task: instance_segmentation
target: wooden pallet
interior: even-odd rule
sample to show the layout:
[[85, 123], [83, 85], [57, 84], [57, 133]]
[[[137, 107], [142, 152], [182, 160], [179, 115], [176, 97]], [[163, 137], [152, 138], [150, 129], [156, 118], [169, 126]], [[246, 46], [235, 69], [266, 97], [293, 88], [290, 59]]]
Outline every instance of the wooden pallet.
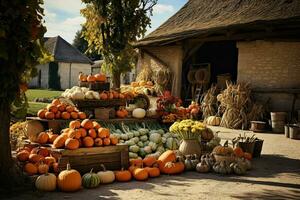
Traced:
[[70, 162], [71, 168], [78, 170], [80, 173], [84, 173], [88, 172], [93, 168], [95, 172], [101, 170], [100, 164], [104, 164], [107, 169], [112, 170], [119, 170], [122, 168], [129, 168], [129, 151], [127, 145], [117, 145], [115, 146], [96, 147], [86, 148], [81, 148], [74, 150], [59, 149], [55, 149], [51, 148], [51, 151], [60, 155], [60, 157], [58, 160], [58, 165], [59, 171], [65, 170], [68, 163]]

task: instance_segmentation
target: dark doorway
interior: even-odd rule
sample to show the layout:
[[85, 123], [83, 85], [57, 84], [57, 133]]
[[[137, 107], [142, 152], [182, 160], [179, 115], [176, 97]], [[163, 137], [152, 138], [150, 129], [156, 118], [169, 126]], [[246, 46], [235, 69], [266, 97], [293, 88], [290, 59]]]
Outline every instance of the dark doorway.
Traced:
[[229, 73], [231, 77], [231, 80], [235, 82], [237, 78], [237, 70], [238, 54], [238, 50], [236, 47], [236, 41], [220, 41], [218, 42], [206, 42], [183, 64], [182, 75], [182, 98], [187, 99], [191, 99], [191, 91], [188, 90], [190, 83], [187, 77], [189, 71], [193, 68], [200, 66], [204, 63], [208, 63], [210, 66], [210, 77], [208, 87], [212, 84], [217, 82], [217, 77], [220, 75]]
[[41, 88], [41, 70], [39, 70], [38, 73], [38, 88]]

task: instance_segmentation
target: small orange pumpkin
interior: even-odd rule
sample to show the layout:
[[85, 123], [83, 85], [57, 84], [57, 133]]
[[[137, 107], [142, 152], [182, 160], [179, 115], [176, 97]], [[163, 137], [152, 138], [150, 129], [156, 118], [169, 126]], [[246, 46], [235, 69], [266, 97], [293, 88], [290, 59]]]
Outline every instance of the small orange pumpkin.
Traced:
[[49, 166], [46, 164], [42, 162], [38, 164], [38, 173], [40, 174], [44, 174], [48, 172], [49, 170]]
[[98, 122], [94, 121], [93, 120], [93, 125], [94, 129], [99, 130], [97, 129], [101, 128], [101, 126]]
[[138, 159], [130, 159], [130, 165], [137, 166], [138, 167], [142, 167], [143, 165], [143, 161], [144, 160], [140, 159], [136, 158]]
[[49, 135], [45, 132], [41, 132], [38, 136], [37, 139], [37, 143], [42, 144], [46, 144], [47, 143], [49, 139]]
[[131, 180], [132, 176], [130, 172], [131, 171], [125, 170], [123, 168], [119, 171], [116, 171], [115, 173], [115, 177], [117, 181], [122, 182], [126, 182]]
[[92, 137], [88, 136], [84, 138], [83, 137], [82, 144], [83, 142], [83, 146], [88, 147], [93, 147], [94, 143], [94, 141]]
[[70, 117], [70, 113], [66, 112], [62, 112], [61, 114], [61, 118], [66, 120], [70, 119], [71, 115]]
[[45, 117], [45, 115], [47, 111], [46, 109], [42, 109], [38, 111], [37, 116], [42, 119], [46, 118]]
[[82, 139], [83, 138], [87, 136], [87, 132], [86, 129], [82, 128], [79, 128], [78, 130], [81, 134]]
[[66, 106], [66, 110], [69, 114], [70, 113], [74, 111], [74, 107], [70, 105]]
[[29, 155], [30, 155], [28, 151], [27, 150], [23, 150], [19, 152], [18, 152], [16, 157], [17, 157], [18, 160], [23, 162], [28, 160], [29, 159]]
[[37, 174], [38, 170], [37, 166], [35, 164], [31, 163], [26, 163], [24, 167], [24, 171], [29, 175], [32, 175]]
[[72, 129], [75, 129], [80, 128], [81, 124], [80, 121], [76, 120], [74, 120], [69, 123], [69, 127]]
[[37, 163], [44, 160], [44, 157], [40, 155], [36, 154], [30, 154], [29, 157], [29, 161], [33, 163]]
[[243, 157], [244, 155], [244, 153], [242, 149], [243, 148], [237, 147], [236, 148], [235, 147], [233, 151], [234, 153], [237, 157]]
[[146, 167], [145, 169], [148, 173], [149, 177], [156, 177], [160, 176], [160, 172], [159, 168], [155, 167]]
[[55, 157], [51, 156], [47, 156], [49, 157], [45, 157], [44, 162], [46, 164], [49, 166], [51, 166], [54, 162], [55, 164], [56, 160]]
[[107, 139], [110, 135], [109, 129], [105, 128], [102, 128], [98, 129], [98, 137], [101, 138], [106, 138], [107, 136]]
[[92, 121], [88, 119], [85, 119], [81, 122], [81, 126], [88, 130], [88, 129], [92, 129], [94, 126], [93, 127], [93, 122]]
[[52, 148], [60, 148], [64, 147], [66, 139], [68, 139], [63, 135], [61, 135], [57, 137], [54, 141], [52, 146], [54, 147]]
[[51, 103], [52, 105], [57, 106], [62, 103], [60, 101], [59, 99], [53, 99]]
[[65, 141], [65, 148], [70, 150], [74, 150], [79, 148], [79, 141], [77, 139], [69, 138]]
[[62, 103], [57, 106], [57, 107], [59, 111], [64, 112], [66, 108], [66, 105], [63, 103]]
[[137, 168], [133, 171], [133, 175], [136, 180], [140, 181], [144, 181], [148, 179], [148, 174], [147, 170], [146, 170], [143, 168]]
[[244, 156], [244, 158], [248, 160], [252, 160], [252, 154], [247, 152], [245, 152], [243, 156]]
[[74, 111], [72, 112], [71, 113], [71, 118], [74, 119], [78, 119], [78, 113]]
[[87, 77], [84, 73], [80, 73], [78, 77], [78, 79], [82, 82], [86, 82], [87, 81]]
[[152, 167], [157, 161], [157, 159], [153, 156], [147, 156], [149, 157], [145, 157], [143, 160], [143, 165], [147, 167]]
[[101, 138], [96, 138], [94, 141], [95, 146], [100, 147], [98, 146], [103, 146], [103, 142]]
[[45, 118], [49, 120], [51, 120], [55, 118], [55, 114], [52, 112], [47, 111], [45, 114]]
[[73, 169], [71, 169], [70, 164], [67, 164], [67, 169], [63, 171], [60, 172], [57, 178], [57, 180], [58, 188], [62, 191], [67, 192], [71, 192], [79, 190], [81, 187], [82, 180], [79, 172]]
[[55, 114], [55, 119], [60, 119], [61, 117], [61, 111], [57, 111]]
[[95, 74], [95, 80], [99, 82], [106, 82], [106, 76], [103, 74]]
[[58, 110], [57, 106], [50, 104], [47, 105], [47, 110], [50, 112], [56, 113]]
[[95, 129], [93, 128], [88, 130], [88, 135], [93, 138], [93, 139], [97, 137], [97, 134]]
[[111, 141], [110, 142], [110, 138], [104, 138], [103, 140], [103, 144], [106, 146], [110, 145]]
[[87, 116], [86, 115], [84, 112], [78, 112], [78, 118], [81, 119], [86, 119]]
[[111, 143], [112, 145], [116, 145], [118, 142], [118, 138], [114, 136], [110, 136]]
[[88, 75], [87, 77], [87, 81], [90, 82], [95, 82], [96, 80], [95, 76], [93, 75]]
[[48, 139], [49, 143], [53, 144], [54, 140], [60, 135], [56, 134], [52, 134], [54, 133], [50, 134], [48, 132], [49, 140]]
[[100, 95], [100, 99], [103, 100], [109, 99], [108, 98], [108, 94], [107, 96], [106, 92], [101, 92]]

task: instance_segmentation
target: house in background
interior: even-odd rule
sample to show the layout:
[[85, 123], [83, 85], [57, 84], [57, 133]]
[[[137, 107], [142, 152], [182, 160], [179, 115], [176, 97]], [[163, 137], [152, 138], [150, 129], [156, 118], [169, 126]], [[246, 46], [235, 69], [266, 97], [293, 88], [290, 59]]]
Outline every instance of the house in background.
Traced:
[[300, 0], [254, 0], [248, 1], [226, 0], [189, 0], [179, 11], [154, 31], [134, 45], [140, 49], [138, 72], [144, 67], [149, 67], [153, 69], [165, 67], [169, 68], [173, 73], [172, 88], [172, 94], [185, 98], [192, 95], [187, 93], [191, 82], [188, 75], [198, 70], [202, 76], [202, 69], [207, 69], [208, 79], [209, 84], [218, 82], [218, 76], [228, 74], [233, 82], [250, 82], [256, 99], [265, 102], [270, 99], [269, 104], [271, 111], [288, 111], [300, 109], [300, 100], [295, 100], [300, 92]]
[[37, 76], [33, 78], [31, 82], [30, 82], [28, 87], [37, 88], [66, 89], [78, 85], [78, 75], [80, 71], [86, 74], [91, 74], [91, 67], [93, 63], [88, 57], [84, 55], [78, 50], [62, 38], [58, 36], [55, 37], [45, 38], [45, 47], [48, 52], [54, 57], [54, 61], [46, 64], [39, 65], [37, 66], [38, 74]]

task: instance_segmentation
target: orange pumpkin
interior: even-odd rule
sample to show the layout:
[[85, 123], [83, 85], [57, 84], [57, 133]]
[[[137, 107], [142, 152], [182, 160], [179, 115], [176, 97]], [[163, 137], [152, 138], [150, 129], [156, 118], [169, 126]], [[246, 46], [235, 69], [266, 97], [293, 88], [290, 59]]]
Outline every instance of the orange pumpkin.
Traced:
[[17, 157], [18, 160], [23, 162], [28, 160], [29, 159], [29, 155], [30, 155], [28, 151], [27, 150], [23, 150], [19, 152], [18, 152], [16, 157]]
[[93, 139], [97, 137], [97, 134], [95, 129], [93, 128], [88, 130], [88, 135], [93, 138]]
[[96, 80], [94, 75], [88, 75], [87, 77], [87, 81], [90, 82], [95, 82]]
[[49, 135], [45, 132], [41, 132], [38, 136], [37, 139], [37, 143], [42, 144], [46, 144], [47, 143], [49, 139]]
[[83, 138], [86, 137], [87, 133], [86, 129], [82, 128], [79, 128], [78, 130], [81, 134], [82, 139]]
[[40, 155], [36, 154], [30, 154], [29, 157], [29, 161], [32, 163], [37, 163], [44, 160], [44, 157]]
[[45, 157], [44, 162], [46, 164], [49, 166], [51, 166], [54, 162], [55, 164], [56, 160], [55, 157], [51, 156], [47, 156], [49, 157]]
[[57, 162], [56, 162], [52, 164], [52, 168], [54, 173], [58, 173], [59, 171], [59, 166]]
[[106, 76], [103, 74], [95, 74], [95, 80], [99, 82], [106, 82]]
[[110, 140], [112, 145], [114, 145], [118, 144], [118, 138], [114, 136], [110, 136]]
[[55, 119], [60, 119], [61, 117], [61, 111], [57, 111], [55, 114]]
[[47, 105], [47, 110], [50, 112], [56, 113], [58, 110], [57, 106], [50, 104]]
[[49, 152], [47, 148], [43, 147], [35, 147], [37, 148], [33, 148], [31, 151], [31, 154], [37, 154], [42, 156], [45, 157], [49, 155]]
[[42, 119], [46, 118], [45, 117], [45, 115], [47, 111], [46, 109], [42, 109], [38, 111], [37, 116]]
[[158, 159], [157, 162], [159, 166], [159, 169], [162, 171], [164, 168], [166, 164], [166, 163], [170, 162], [174, 162], [176, 160], [176, 156], [175, 152], [171, 150], [169, 150], [165, 151]]
[[134, 171], [134, 170], [138, 168], [137, 166], [133, 165], [131, 165], [128, 169], [131, 173], [132, 175]]
[[62, 103], [57, 106], [57, 107], [59, 111], [64, 112], [66, 108], [66, 105]]
[[93, 147], [94, 143], [94, 141], [92, 137], [88, 136], [84, 138], [83, 137], [82, 144], [83, 142], [83, 146], [88, 147]]
[[24, 167], [24, 171], [29, 175], [32, 175], [37, 174], [38, 170], [37, 166], [35, 164], [31, 163], [26, 163]]
[[49, 120], [51, 120], [55, 118], [55, 114], [52, 112], [47, 111], [45, 114], [45, 118]]
[[107, 96], [106, 92], [101, 92], [100, 95], [100, 99], [103, 100], [109, 99], [108, 98], [108, 94]]
[[66, 110], [69, 114], [70, 113], [74, 111], [74, 107], [70, 105], [66, 106]]
[[130, 164], [131, 166], [134, 165], [132, 166], [142, 167], [143, 165], [143, 160], [141, 159], [136, 158], [138, 159], [130, 159]]
[[65, 148], [70, 150], [74, 150], [79, 148], [79, 141], [77, 139], [69, 138], [65, 141]]
[[130, 171], [122, 169], [123, 170], [117, 171], [115, 173], [115, 177], [117, 181], [122, 182], [126, 182], [131, 180], [132, 176], [130, 172]]
[[244, 158], [248, 160], [252, 160], [252, 154], [247, 152], [245, 152], [243, 156], [244, 156]]
[[124, 109], [119, 109], [116, 113], [117, 117], [121, 118], [125, 118], [127, 116], [126, 113], [128, 111], [124, 112]]
[[63, 135], [61, 135], [57, 137], [54, 141], [52, 146], [54, 147], [52, 148], [60, 148], [64, 147], [66, 139], [68, 139]]
[[49, 143], [53, 144], [54, 140], [60, 135], [56, 134], [49, 134], [48, 132], [49, 140], [48, 139]]
[[101, 128], [101, 126], [98, 122], [94, 121], [93, 120], [93, 125], [94, 129], [99, 130], [97, 129]]
[[104, 138], [103, 140], [103, 144], [106, 146], [110, 145], [111, 141], [110, 142], [110, 138]]
[[98, 137], [101, 138], [105, 138], [110, 136], [110, 134], [109, 129], [105, 128], [101, 128], [99, 129], [98, 130]]
[[71, 111], [71, 118], [74, 119], [78, 119], [78, 113], [73, 111], [72, 113]]
[[147, 156], [149, 157], [145, 157], [143, 160], [143, 165], [147, 167], [152, 167], [157, 161], [157, 159], [153, 156]]
[[81, 124], [80, 121], [76, 120], [74, 120], [69, 123], [69, 127], [72, 129], [75, 129], [80, 128]]
[[236, 148], [235, 147], [233, 151], [234, 153], [237, 157], [243, 157], [244, 155], [244, 153], [242, 149], [243, 148], [237, 147]]
[[156, 177], [160, 176], [160, 172], [159, 168], [155, 167], [146, 167], [145, 169], [148, 173], [149, 177]]
[[62, 103], [60, 101], [59, 99], [53, 99], [51, 103], [52, 105], [57, 106]]
[[86, 119], [87, 116], [86, 115], [84, 112], [78, 112], [78, 118], [81, 119]]
[[66, 112], [62, 112], [61, 114], [61, 118], [66, 120], [70, 119], [71, 115], [70, 117], [70, 113]]
[[87, 80], [87, 76], [85, 74], [81, 73], [80, 73], [78, 77], [78, 79], [82, 82], [86, 82]]
[[101, 138], [96, 138], [94, 141], [95, 146], [97, 146], [98, 147], [103, 145], [103, 142]]
[[79, 172], [73, 169], [71, 169], [70, 164], [67, 164], [67, 169], [63, 171], [60, 172], [57, 178], [57, 181], [58, 187], [61, 191], [68, 192], [73, 192], [79, 190], [81, 187], [81, 180], [82, 182], [81, 176]]
[[147, 170], [146, 170], [143, 168], [137, 168], [133, 171], [133, 175], [136, 180], [140, 181], [144, 181], [148, 179], [148, 174]]
[[40, 174], [44, 174], [48, 172], [49, 170], [49, 166], [46, 164], [42, 162], [38, 164], [38, 173]]
[[185, 167], [183, 162], [177, 162], [175, 163], [171, 162], [167, 162], [161, 169], [160, 167], [160, 171], [163, 173], [168, 174], [177, 174], [183, 172]]
[[92, 129], [93, 127], [93, 122], [92, 121], [88, 119], [84, 119], [81, 123], [81, 126], [88, 130], [88, 129]]

